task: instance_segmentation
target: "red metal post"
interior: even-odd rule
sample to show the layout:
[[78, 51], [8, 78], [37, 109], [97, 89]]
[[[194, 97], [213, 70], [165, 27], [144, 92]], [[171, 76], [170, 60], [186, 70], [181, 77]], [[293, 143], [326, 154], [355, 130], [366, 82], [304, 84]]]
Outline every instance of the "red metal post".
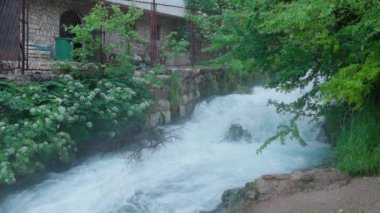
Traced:
[[26, 51], [25, 52], [26, 48], [26, 0], [23, 0], [22, 3], [22, 18], [21, 16], [22, 22], [22, 48], [21, 57], [22, 62], [21, 70], [23, 76], [25, 73]]
[[151, 62], [153, 66], [157, 61], [158, 54], [157, 39], [157, 7], [156, 0], [154, 0], [152, 1], [151, 10], [151, 49]]

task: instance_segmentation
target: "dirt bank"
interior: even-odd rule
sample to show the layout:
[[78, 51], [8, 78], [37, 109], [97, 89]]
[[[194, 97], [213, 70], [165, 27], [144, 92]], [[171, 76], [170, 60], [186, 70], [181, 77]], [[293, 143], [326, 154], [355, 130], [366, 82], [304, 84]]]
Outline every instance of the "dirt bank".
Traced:
[[[300, 192], [290, 195], [285, 195], [267, 200], [249, 204], [245, 204], [242, 206], [245, 206], [229, 212], [244, 213], [242, 212], [253, 213], [314, 213], [318, 212], [325, 213], [329, 213], [346, 212], [342, 210], [359, 209], [366, 213], [380, 213], [380, 177], [366, 177], [364, 178], [359, 178], [351, 179], [348, 184], [340, 188], [326, 190], [322, 190], [306, 192]], [[360, 211], [346, 211], [349, 212], [356, 213]]]

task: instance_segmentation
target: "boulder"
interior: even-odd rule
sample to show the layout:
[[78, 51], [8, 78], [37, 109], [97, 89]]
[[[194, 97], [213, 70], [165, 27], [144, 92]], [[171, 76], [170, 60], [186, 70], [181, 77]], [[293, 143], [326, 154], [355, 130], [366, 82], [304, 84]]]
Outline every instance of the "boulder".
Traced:
[[349, 177], [343, 173], [331, 168], [314, 168], [316, 169], [297, 170], [289, 174], [265, 175], [256, 180], [256, 189], [255, 189], [258, 194], [258, 200], [265, 200], [283, 195], [288, 195], [293, 194], [299, 192], [304, 192], [316, 190], [332, 189], [342, 187], [348, 183]]
[[347, 185], [349, 179], [348, 175], [331, 168], [314, 168], [308, 169], [297, 170], [289, 174], [282, 174], [264, 175], [252, 182], [247, 183], [244, 188], [227, 190], [223, 193], [222, 202], [217, 212], [230, 212], [237, 206], [241, 206], [251, 202], [261, 201], [282, 196], [290, 195], [299, 192], [315, 191], [320, 190], [336, 189]]
[[239, 124], [232, 124], [229, 129], [225, 137], [225, 139], [232, 141], [236, 141], [244, 139], [244, 140], [249, 141], [250, 141], [252, 137], [250, 133]]

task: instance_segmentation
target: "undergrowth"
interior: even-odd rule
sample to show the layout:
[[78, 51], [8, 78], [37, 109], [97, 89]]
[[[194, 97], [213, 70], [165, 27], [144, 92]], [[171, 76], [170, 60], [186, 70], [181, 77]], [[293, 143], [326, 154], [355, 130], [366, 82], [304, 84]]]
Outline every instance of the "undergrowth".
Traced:
[[170, 76], [170, 90], [169, 94], [170, 98], [171, 110], [174, 114], [174, 116], [176, 116], [178, 115], [180, 111], [181, 97], [182, 90], [181, 83], [181, 79], [178, 73], [177, 72], [173, 72]]
[[380, 112], [378, 106], [374, 104], [367, 104], [362, 110], [349, 113], [334, 111], [326, 116], [327, 120], [326, 127], [332, 142], [336, 147], [337, 155], [337, 160], [336, 164], [337, 168], [347, 173], [352, 176], [379, 175], [380, 173]]

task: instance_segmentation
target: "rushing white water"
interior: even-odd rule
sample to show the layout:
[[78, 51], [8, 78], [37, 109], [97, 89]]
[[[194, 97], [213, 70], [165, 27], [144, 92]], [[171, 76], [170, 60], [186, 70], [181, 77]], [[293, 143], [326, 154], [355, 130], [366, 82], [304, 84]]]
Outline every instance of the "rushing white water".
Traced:
[[[268, 90], [258, 87], [253, 90], [252, 94], [244, 95], [231, 95], [223, 97], [218, 97], [209, 102], [203, 102], [197, 106], [190, 120], [174, 133], [181, 138], [155, 151], [147, 150], [142, 153], [142, 159], [141, 163], [127, 164], [125, 157], [129, 152], [109, 154], [92, 158], [66, 172], [58, 174], [51, 174], [47, 180], [31, 188], [9, 196], [0, 206], [0, 212], [13, 213], [122, 213], [171, 213], [194, 212], [213, 209], [220, 201], [220, 197], [224, 190], [231, 188], [239, 187], [261, 175], [270, 173], [289, 172], [295, 169], [319, 165], [330, 147], [321, 141], [324, 137], [319, 125], [303, 120], [299, 121], [300, 132], [308, 142], [308, 147], [302, 147], [296, 142], [290, 141], [284, 146], [276, 142], [271, 145], [261, 154], [257, 155], [256, 151], [265, 139], [273, 135], [278, 124], [286, 122], [290, 117], [277, 114], [274, 107], [267, 107], [267, 101], [271, 99], [288, 102], [299, 96], [300, 91], [285, 95], [272, 90]], [[240, 124], [252, 134], [253, 143], [248, 143], [244, 141], [234, 142], [222, 141], [231, 124]], [[164, 128], [176, 129], [175, 125]]]

